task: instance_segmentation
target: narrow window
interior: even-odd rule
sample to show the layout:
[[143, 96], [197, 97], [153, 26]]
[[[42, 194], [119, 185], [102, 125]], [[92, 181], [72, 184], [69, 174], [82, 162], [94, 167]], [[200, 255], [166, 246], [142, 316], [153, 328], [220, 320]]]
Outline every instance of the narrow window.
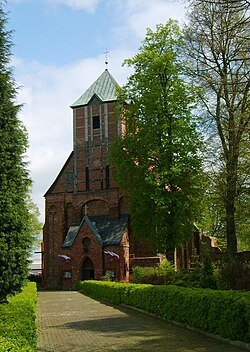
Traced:
[[86, 191], [89, 191], [89, 169], [87, 166], [85, 170], [86, 178]]
[[93, 121], [93, 129], [99, 129], [100, 127], [100, 116], [98, 115], [96, 116], [94, 116], [92, 117]]
[[107, 165], [106, 168], [106, 189], [109, 189], [110, 187], [110, 174], [109, 165]]

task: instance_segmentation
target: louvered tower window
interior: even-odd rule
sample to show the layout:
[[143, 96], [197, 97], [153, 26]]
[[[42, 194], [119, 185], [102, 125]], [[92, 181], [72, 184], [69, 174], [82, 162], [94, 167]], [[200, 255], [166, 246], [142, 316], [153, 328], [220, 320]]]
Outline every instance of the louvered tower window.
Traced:
[[99, 129], [100, 127], [100, 116], [98, 115], [94, 116], [93, 117], [93, 129]]

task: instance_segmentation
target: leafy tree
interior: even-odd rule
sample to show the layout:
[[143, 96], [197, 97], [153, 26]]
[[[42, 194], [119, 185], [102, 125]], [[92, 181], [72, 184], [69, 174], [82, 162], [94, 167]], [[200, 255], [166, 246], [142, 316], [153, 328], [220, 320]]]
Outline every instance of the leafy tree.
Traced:
[[[206, 172], [206, 184], [203, 202], [203, 215], [199, 224], [199, 228], [206, 232], [210, 235], [218, 238], [220, 247], [226, 248], [226, 211], [224, 206], [225, 184], [225, 169], [215, 172]], [[235, 207], [235, 220], [238, 245], [238, 250], [250, 250], [250, 240], [249, 242], [250, 224], [249, 220], [250, 216], [250, 192], [249, 181], [244, 180], [244, 187], [241, 186], [240, 182], [237, 183], [238, 192]], [[242, 171], [242, 177], [247, 169], [244, 165], [244, 172]]]
[[120, 112], [123, 117], [123, 136], [112, 144], [110, 159], [114, 167], [114, 176], [119, 186], [123, 189], [128, 200], [132, 217], [132, 225], [135, 235], [150, 239], [159, 252], [172, 252], [174, 248], [182, 243], [191, 236], [196, 215], [200, 186], [199, 177], [201, 164], [198, 155], [199, 137], [192, 122], [191, 109], [193, 105], [192, 92], [181, 76], [182, 63], [180, 59], [182, 40], [179, 28], [175, 21], [170, 20], [166, 25], [159, 24], [155, 32], [149, 29], [138, 53], [131, 59], [126, 60], [125, 64], [134, 68], [134, 73], [128, 78], [128, 82], [119, 92]]
[[[240, 193], [239, 182], [242, 182], [247, 172], [242, 170], [243, 163], [242, 154], [247, 144], [249, 145], [250, 96], [250, 58], [249, 54], [250, 40], [250, 20], [249, 15], [250, 5], [249, 1], [243, 0], [190, 0], [189, 23], [185, 30], [187, 52], [189, 64], [189, 75], [200, 89], [200, 99], [204, 113], [204, 121], [209, 123], [210, 131], [207, 127], [206, 133], [217, 134], [214, 140], [218, 143], [212, 145], [217, 151], [216, 159], [223, 161], [216, 167], [219, 171], [223, 170], [223, 204], [226, 216], [227, 251], [230, 256], [236, 255], [237, 249], [236, 223], [235, 218], [237, 203]], [[241, 184], [241, 190], [245, 186]]]
[[32, 238], [30, 234], [30, 224], [29, 213], [27, 203], [27, 197], [30, 184], [30, 180], [28, 175], [27, 166], [24, 160], [24, 156], [27, 146], [27, 135], [25, 129], [17, 116], [21, 106], [15, 104], [16, 92], [16, 88], [11, 69], [9, 66], [10, 59], [11, 37], [11, 33], [5, 29], [7, 20], [5, 15], [3, 1], [0, 6], [0, 142], [0, 244], [0, 301], [4, 301], [9, 294], [14, 294], [20, 290], [27, 275], [28, 267], [28, 259]]
[[204, 192], [203, 205], [202, 219], [199, 225], [203, 232], [207, 232], [210, 236], [214, 237], [221, 238], [225, 241], [225, 229], [226, 231], [225, 224], [226, 220], [225, 211], [223, 207], [223, 198], [221, 190], [223, 186], [222, 182], [222, 177], [221, 173], [207, 172], [206, 175], [206, 191]]
[[30, 193], [31, 195], [31, 190], [29, 190], [29, 193], [26, 198], [26, 204], [28, 209], [29, 215], [29, 224], [28, 222], [29, 228], [29, 233], [31, 234], [32, 238], [33, 245], [36, 245], [40, 244], [41, 240], [40, 239], [42, 232], [42, 224], [39, 220], [40, 213], [39, 210], [38, 206], [35, 204], [31, 198]]

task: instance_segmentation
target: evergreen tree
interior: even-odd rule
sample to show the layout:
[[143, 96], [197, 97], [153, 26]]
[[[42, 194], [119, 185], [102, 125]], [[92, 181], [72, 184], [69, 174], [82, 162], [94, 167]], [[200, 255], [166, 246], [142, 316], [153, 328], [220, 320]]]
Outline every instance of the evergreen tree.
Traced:
[[28, 272], [28, 258], [32, 239], [30, 233], [30, 223], [27, 199], [30, 182], [26, 164], [23, 157], [27, 147], [27, 135], [24, 127], [18, 118], [18, 114], [20, 107], [15, 101], [17, 91], [10, 66], [11, 32], [6, 30], [6, 15], [4, 11], [4, 2], [2, 1], [0, 5], [0, 301], [5, 301], [7, 296], [20, 291]]
[[150, 239], [159, 252], [171, 253], [175, 247], [181, 244], [192, 235], [196, 213], [197, 201], [199, 197], [199, 189], [200, 161], [198, 155], [199, 137], [192, 122], [191, 109], [193, 105], [192, 92], [181, 76], [181, 70], [182, 64], [180, 59], [182, 40], [179, 28], [175, 21], [170, 20], [166, 25], [158, 25], [155, 33], [149, 29], [138, 54], [131, 59], [126, 60], [125, 63], [134, 68], [134, 73], [129, 78], [127, 83], [119, 93], [119, 99], [124, 129], [122, 138], [116, 141], [112, 146], [110, 159], [114, 167], [114, 176], [118, 184], [124, 191], [127, 197], [132, 217], [132, 225], [135, 235]]

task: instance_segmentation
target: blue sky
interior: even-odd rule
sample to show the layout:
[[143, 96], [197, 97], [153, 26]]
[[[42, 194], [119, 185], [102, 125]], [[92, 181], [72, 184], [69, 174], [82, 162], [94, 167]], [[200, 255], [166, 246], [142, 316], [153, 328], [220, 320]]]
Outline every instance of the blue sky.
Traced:
[[41, 221], [44, 221], [44, 200], [43, 196], [56, 177], [72, 149], [72, 112], [69, 106], [82, 94], [105, 69], [105, 59], [104, 50], [108, 49], [109, 70], [120, 85], [124, 84], [131, 71], [127, 68], [122, 66], [124, 59], [131, 57], [137, 52], [140, 45], [145, 36], [146, 28], [155, 29], [156, 24], [166, 22], [170, 17], [183, 22], [186, 10], [183, 2], [175, 0], [9, 0], [6, 7], [8, 14], [8, 28], [13, 30], [12, 64], [17, 85], [20, 86], [18, 97], [18, 102], [24, 104], [20, 117], [28, 130], [30, 146], [27, 155], [31, 177], [33, 181], [33, 199], [40, 209]]
[[80, 7], [73, 7], [66, 3], [53, 3], [53, 1], [36, 0], [34, 1], [28, 1], [10, 2], [8, 7], [10, 11], [10, 27], [15, 28], [13, 39], [16, 44], [14, 51], [17, 56], [27, 60], [31, 58], [42, 62], [49, 65], [68, 64], [76, 60], [95, 55], [104, 51], [106, 47], [116, 47], [121, 40], [118, 33], [114, 33], [114, 28], [119, 25], [117, 21], [118, 16], [114, 16], [112, 9], [111, 2], [107, 1], [102, 1], [96, 8], [84, 6]]

